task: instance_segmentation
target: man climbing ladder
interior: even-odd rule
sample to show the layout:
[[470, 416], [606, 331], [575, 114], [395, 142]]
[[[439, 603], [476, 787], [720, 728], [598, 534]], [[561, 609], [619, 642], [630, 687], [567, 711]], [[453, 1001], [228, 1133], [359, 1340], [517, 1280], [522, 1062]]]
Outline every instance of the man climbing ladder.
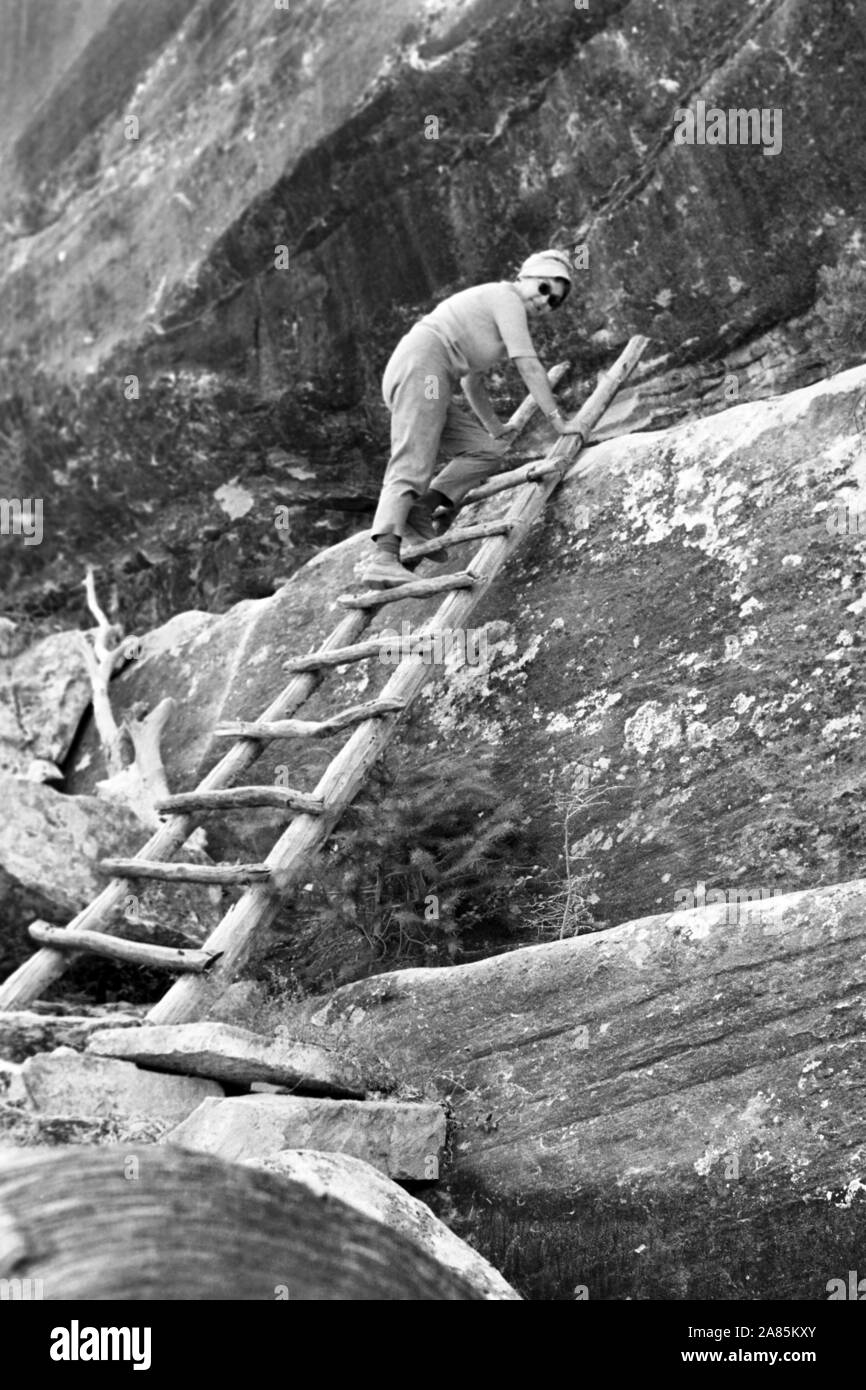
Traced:
[[[391, 413], [391, 454], [371, 532], [375, 550], [362, 572], [372, 586], [385, 587], [411, 581], [414, 574], [400, 562], [401, 540], [413, 543], [431, 539], [448, 529], [464, 496], [494, 472], [515, 435], [498, 420], [482, 378], [493, 365], [511, 358], [530, 393], [559, 434], [580, 434], [580, 427], [566, 421], [558, 407], [531, 338], [528, 321], [548, 314], [562, 304], [571, 289], [571, 271], [566, 253], [548, 249], [527, 258], [514, 281], [488, 282], [453, 294], [422, 319], [400, 340], [386, 367], [383, 379], [383, 397]], [[459, 385], [480, 424], [452, 399]], [[452, 461], [433, 478], [439, 451], [452, 454]], [[444, 548], [430, 557], [442, 561], [448, 557]]]

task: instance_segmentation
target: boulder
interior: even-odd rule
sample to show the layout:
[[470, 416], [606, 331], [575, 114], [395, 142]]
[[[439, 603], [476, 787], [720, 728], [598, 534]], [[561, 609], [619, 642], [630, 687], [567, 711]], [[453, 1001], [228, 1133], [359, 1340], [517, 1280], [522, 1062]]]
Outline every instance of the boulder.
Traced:
[[[130, 857], [150, 838], [151, 831], [125, 805], [90, 795], [65, 795], [48, 786], [0, 773], [0, 790], [5, 816], [0, 845], [0, 975], [4, 977], [36, 949], [26, 929], [37, 917], [63, 926], [103, 889], [108, 879], [96, 866], [102, 857]], [[166, 885], [156, 882], [130, 885], [123, 907], [124, 935], [168, 945], [199, 944], [221, 917], [222, 889], [200, 885]]]
[[523, 1292], [543, 1287], [548, 1298], [587, 1285], [590, 1297], [700, 1297], [777, 1296], [816, 1298], [863, 1220], [865, 1129], [862, 1104], [866, 1030], [857, 1000], [866, 983], [866, 882], [752, 902], [726, 902], [649, 917], [601, 933], [519, 950], [462, 967], [405, 970], [337, 990], [324, 1004], [312, 999], [296, 1011], [295, 1024], [384, 1052], [405, 1085], [433, 1082], [453, 1111], [452, 1165], [445, 1176], [459, 1234], [468, 1229], [481, 1250]]
[[[564, 816], [568, 814], [570, 863], [593, 923], [603, 927], [674, 909], [676, 894], [701, 882], [733, 887], [755, 883], [784, 892], [856, 876], [866, 861], [866, 833], [856, 807], [866, 763], [859, 713], [866, 699], [866, 665], [858, 660], [864, 608], [858, 500], [866, 494], [857, 411], [866, 391], [863, 366], [782, 397], [742, 405], [665, 431], [627, 435], [588, 449], [552, 500], [537, 533], [485, 594], [471, 622], [490, 629], [487, 664], [440, 667], [401, 728], [401, 751], [420, 759], [430, 750], [464, 766], [488, 750], [504, 796], [521, 800], [542, 894], [564, 883]], [[224, 750], [212, 727], [221, 718], [254, 717], [285, 685], [284, 658], [317, 648], [343, 615], [335, 598], [355, 585], [353, 569], [366, 543], [362, 536], [321, 553], [272, 598], [237, 605], [173, 647], [138, 663], [115, 681], [119, 706], [174, 694], [179, 710], [166, 735], [172, 787], [191, 789]], [[360, 935], [299, 933], [283, 934], [305, 983], [320, 986], [357, 965]], [[282, 780], [312, 792], [336, 742], [269, 746], [245, 778], [264, 784]], [[394, 668], [372, 660], [335, 672], [303, 709], [314, 719], [376, 696]], [[258, 858], [269, 850], [282, 822], [266, 812], [219, 819], [212, 832], [212, 853]], [[418, 621], [417, 605], [406, 601], [374, 620], [368, 634]], [[91, 791], [98, 760], [91, 733], [83, 742], [92, 760], [72, 778], [75, 791]], [[486, 504], [488, 518], [507, 508], [508, 497]], [[533, 873], [524, 884], [530, 932]]]
[[249, 1166], [279, 1174], [302, 1184], [317, 1198], [336, 1199], [406, 1236], [421, 1247], [439, 1263], [467, 1281], [485, 1298], [519, 1300], [519, 1296], [489, 1263], [434, 1216], [427, 1206], [369, 1164], [346, 1153], [324, 1153], [312, 1150], [285, 1150], [267, 1158], [246, 1160]]
[[152, 1070], [207, 1077], [241, 1086], [264, 1082], [321, 1095], [363, 1096], [368, 1089], [377, 1089], [382, 1077], [364, 1076], [361, 1067], [335, 1048], [327, 1048], [279, 1035], [274, 1039], [223, 1023], [205, 1022], [171, 1026], [146, 1025], [135, 1029], [98, 1031], [88, 1039], [87, 1052], [129, 1060]]
[[0, 1274], [42, 1280], [52, 1297], [64, 1300], [165, 1301], [361, 1301], [480, 1300], [488, 1295], [401, 1233], [335, 1197], [322, 1201], [302, 1182], [172, 1147], [124, 1146], [121, 1163], [116, 1148], [39, 1154], [0, 1152], [0, 1209], [3, 1213], [4, 1258]]
[[100, 857], [133, 854], [148, 837], [146, 829], [132, 812], [93, 796], [64, 796], [51, 787], [0, 773], [0, 793], [6, 817], [0, 842], [0, 920], [3, 928], [0, 943], [0, 972], [4, 977], [36, 948], [25, 928], [38, 917], [64, 924], [101, 890], [107, 880], [96, 869]]
[[66, 758], [81, 722], [91, 703], [91, 688], [80, 646], [80, 633], [64, 631], [44, 637], [17, 656], [0, 660], [0, 773], [25, 773], [35, 759], [56, 765]]
[[131, 1063], [77, 1052], [61, 1047], [51, 1053], [32, 1056], [23, 1063], [21, 1073], [31, 1104], [39, 1111], [90, 1119], [119, 1115], [180, 1122], [205, 1100], [224, 1096], [223, 1088], [214, 1081], [201, 1078], [173, 1076], [140, 1069]]
[[218, 1101], [209, 1099], [165, 1136], [164, 1142], [238, 1161], [267, 1157], [284, 1149], [310, 1148], [327, 1152], [344, 1152], [362, 1159], [395, 1180], [433, 1181], [437, 1179], [446, 1135], [445, 1114], [439, 1105], [317, 1099], [268, 1094], [257, 1094]]

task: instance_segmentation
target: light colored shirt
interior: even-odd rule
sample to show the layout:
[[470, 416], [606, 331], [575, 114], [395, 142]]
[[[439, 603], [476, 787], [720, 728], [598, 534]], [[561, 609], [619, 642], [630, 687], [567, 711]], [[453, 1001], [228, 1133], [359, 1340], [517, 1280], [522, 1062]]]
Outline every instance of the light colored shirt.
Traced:
[[530, 335], [524, 303], [517, 291], [508, 281], [486, 283], [459, 292], [447, 298], [419, 321], [434, 332], [447, 349], [456, 376], [461, 377], [471, 372], [485, 372], [497, 363], [516, 357], [538, 356]]

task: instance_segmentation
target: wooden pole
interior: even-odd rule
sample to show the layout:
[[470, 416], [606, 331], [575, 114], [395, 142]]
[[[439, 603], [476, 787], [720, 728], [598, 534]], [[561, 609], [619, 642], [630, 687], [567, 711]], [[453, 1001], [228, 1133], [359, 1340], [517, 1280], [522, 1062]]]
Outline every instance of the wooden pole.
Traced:
[[63, 952], [83, 951], [104, 957], [129, 963], [160, 968], [177, 973], [203, 973], [218, 957], [208, 951], [166, 947], [110, 936], [95, 932], [74, 932], [37, 921], [28, 928], [30, 936], [42, 944], [51, 945]]
[[323, 721], [286, 720], [282, 721], [225, 721], [215, 728], [215, 735], [253, 738], [265, 741], [295, 738], [322, 738], [362, 722], [366, 719], [398, 711], [401, 707], [399, 702], [378, 700], [346, 709]]
[[195, 882], [227, 885], [269, 880], [269, 871], [264, 864], [199, 864], [174, 861], [159, 862], [117, 858], [101, 860], [99, 866], [103, 872], [129, 880], [141, 878], [171, 882]]
[[421, 558], [440, 549], [446, 543], [449, 547], [476, 539], [482, 539], [495, 534], [506, 534], [508, 523], [503, 520], [495, 521], [476, 523], [469, 526], [455, 526], [438, 537], [410, 547], [403, 551], [401, 548], [401, 560]]
[[383, 590], [370, 589], [348, 594], [339, 595], [337, 601], [342, 607], [375, 608], [387, 603], [399, 601], [408, 598], [421, 599], [451, 590], [472, 588], [476, 581], [474, 573], [462, 572], [453, 574], [432, 577], [415, 580]]
[[294, 789], [277, 786], [251, 785], [208, 791], [194, 791], [167, 797], [156, 805], [157, 812], [174, 813], [220, 811], [258, 807], [271, 807], [292, 812], [300, 810], [319, 815], [323, 808], [322, 803], [312, 796]]

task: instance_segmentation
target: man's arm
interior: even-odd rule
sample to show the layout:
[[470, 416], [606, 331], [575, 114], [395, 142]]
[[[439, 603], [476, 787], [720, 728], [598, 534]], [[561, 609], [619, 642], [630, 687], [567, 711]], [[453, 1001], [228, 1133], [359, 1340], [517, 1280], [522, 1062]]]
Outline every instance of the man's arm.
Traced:
[[470, 406], [486, 430], [495, 437], [502, 433], [503, 429], [489, 396], [481, 374], [476, 371], [468, 374], [461, 379], [461, 385], [464, 395]]
[[521, 356], [512, 359], [514, 364], [533, 398], [559, 434], [582, 434], [580, 427], [567, 422], [559, 409], [548, 380], [547, 374], [537, 357]]

